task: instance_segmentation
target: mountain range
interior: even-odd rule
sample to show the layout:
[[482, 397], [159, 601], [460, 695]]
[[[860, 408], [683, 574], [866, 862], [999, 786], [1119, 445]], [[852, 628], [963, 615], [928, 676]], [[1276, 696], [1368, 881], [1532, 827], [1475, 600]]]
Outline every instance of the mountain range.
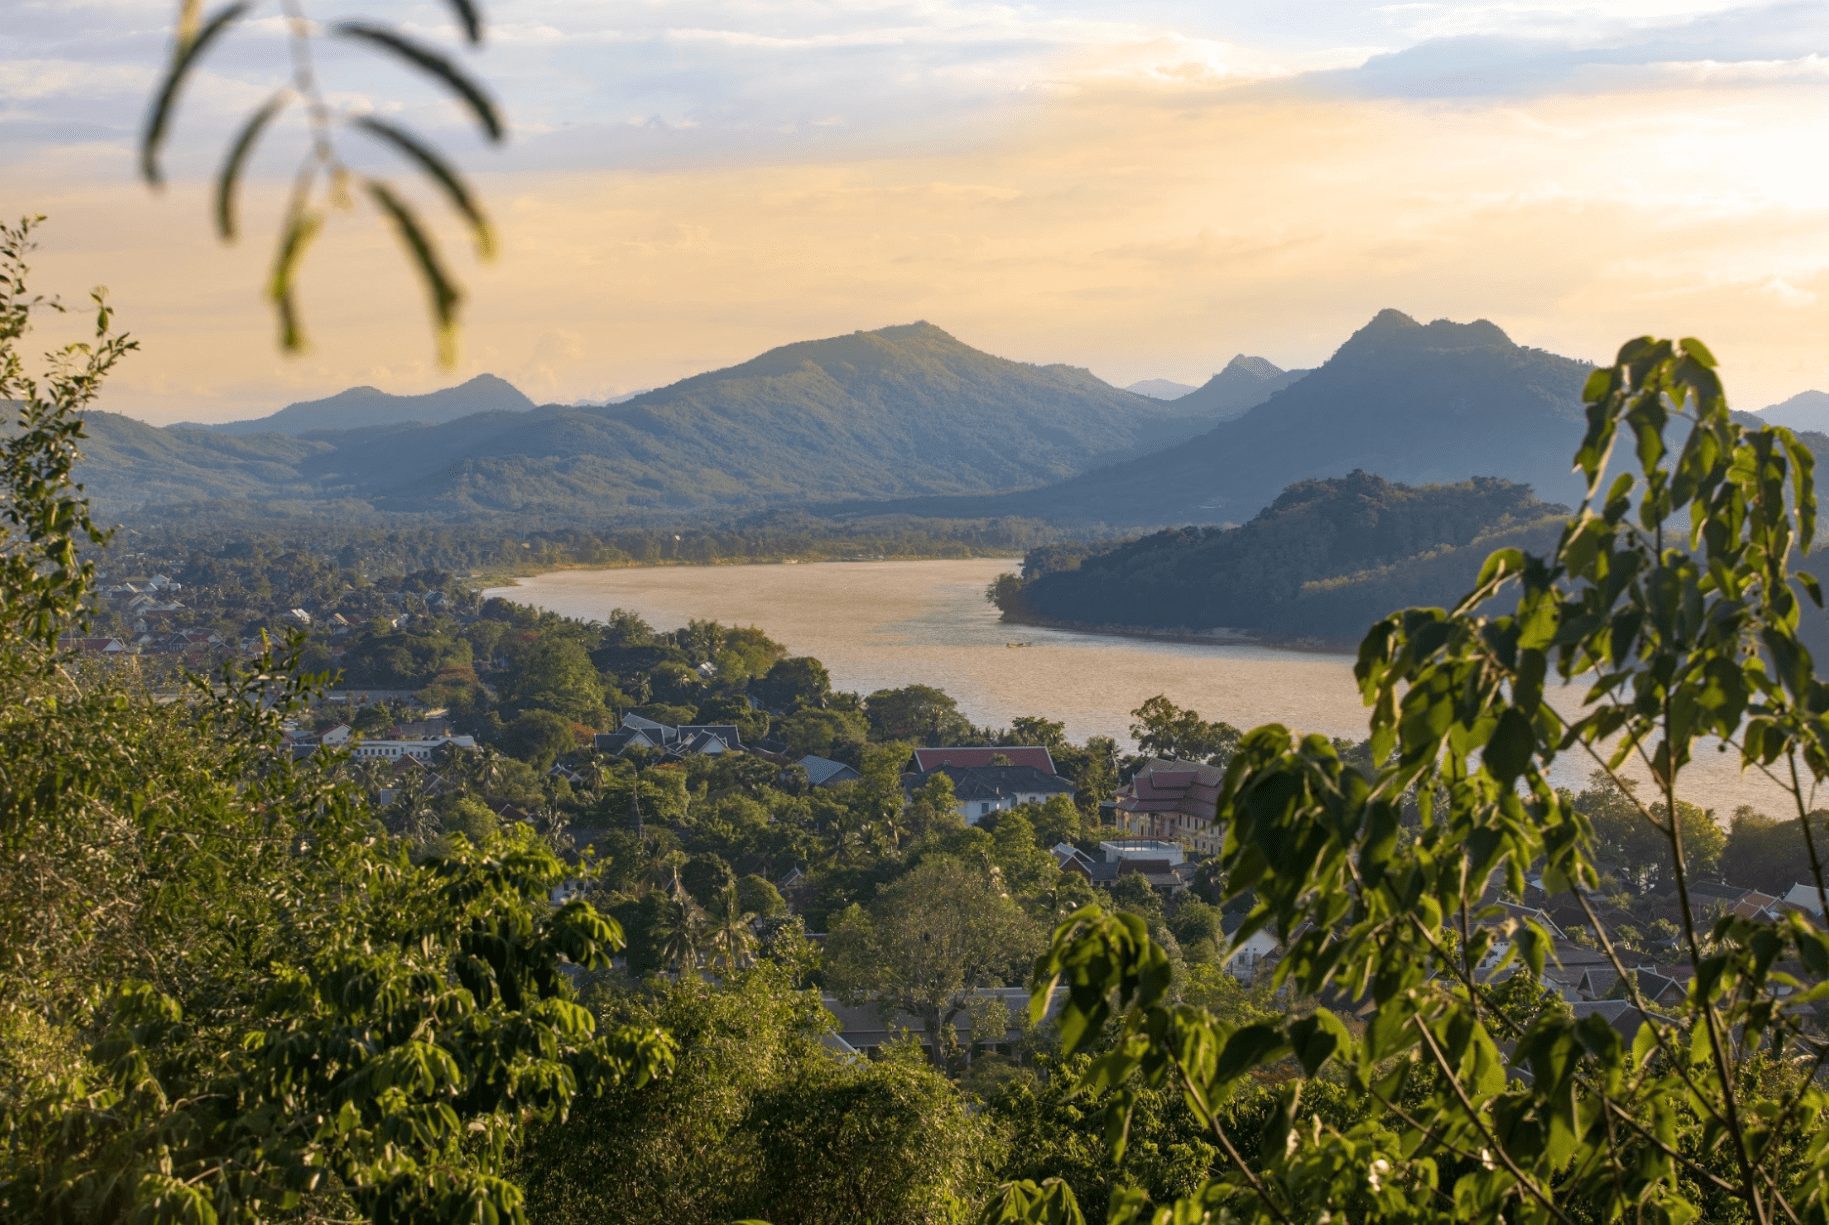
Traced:
[[268, 433], [297, 435], [405, 424], [437, 424], [484, 412], [523, 412], [534, 407], [534, 402], [509, 383], [493, 375], [482, 374], [458, 386], [420, 395], [396, 395], [366, 386], [353, 388], [323, 399], [292, 404], [265, 417], [192, 427], [241, 436]]
[[[1357, 331], [1320, 368], [1298, 375], [1254, 406], [1183, 443], [1134, 460], [1107, 465], [1043, 487], [986, 498], [939, 498], [896, 504], [896, 510], [952, 517], [1023, 516], [1059, 523], [1140, 526], [1243, 522], [1296, 482], [1362, 470], [1412, 485], [1448, 483], [1489, 475], [1531, 486], [1548, 500], [1573, 500], [1581, 492], [1569, 464], [1585, 422], [1580, 393], [1590, 364], [1515, 344], [1491, 321], [1421, 323], [1396, 310], [1384, 310]], [[1202, 393], [1196, 392], [1173, 403], [1186, 406]]]
[[[534, 407], [517, 389], [489, 375], [427, 396], [393, 396], [365, 387], [230, 426], [156, 428], [125, 417], [93, 413], [80, 477], [104, 511], [215, 502], [268, 502], [270, 513], [411, 513], [453, 518], [528, 515], [579, 523], [653, 525], [780, 508], [842, 517], [894, 513], [958, 519], [1027, 518], [1070, 530], [1244, 523], [1293, 484], [1361, 471], [1410, 485], [1452, 484], [1482, 475], [1530, 486], [1548, 502], [1579, 497], [1569, 461], [1585, 422], [1579, 394], [1588, 364], [1517, 344], [1490, 321], [1425, 323], [1388, 309], [1353, 334], [1318, 369], [1288, 372], [1261, 358], [1239, 355], [1204, 385], [1169, 401], [1115, 388], [1076, 366], [1022, 364], [979, 351], [925, 322], [782, 346], [732, 366], [608, 404]], [[1809, 425], [1807, 395], [1768, 410], [1769, 418]]]
[[1829, 434], [1829, 393], [1816, 390], [1808, 390], [1759, 411], [1757, 417], [1763, 423], [1782, 425], [1797, 431], [1811, 431]]
[[1212, 423], [1193, 410], [1111, 387], [1081, 368], [1018, 363], [973, 349], [931, 324], [918, 323], [779, 347], [737, 366], [696, 376], [609, 406], [525, 408], [506, 383], [479, 380], [433, 397], [390, 397], [387, 415], [454, 411], [455, 393], [486, 392], [512, 405], [428, 424], [370, 420], [363, 429], [328, 430], [322, 424], [376, 393], [367, 390], [288, 409], [229, 431], [187, 426], [158, 431], [125, 418], [97, 415], [81, 477], [100, 504], [117, 510], [151, 502], [268, 497], [362, 503], [379, 510], [457, 514], [524, 512], [588, 517], [652, 518], [722, 509], [940, 494], [981, 495], [1061, 479], [1114, 456], [1136, 455], [1192, 437]]

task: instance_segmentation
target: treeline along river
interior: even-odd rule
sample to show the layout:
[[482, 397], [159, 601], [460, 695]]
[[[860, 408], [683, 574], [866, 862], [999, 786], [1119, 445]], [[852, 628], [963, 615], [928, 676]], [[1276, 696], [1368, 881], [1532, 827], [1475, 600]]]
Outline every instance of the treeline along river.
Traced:
[[[1367, 734], [1366, 711], [1359, 701], [1349, 654], [1299, 651], [1242, 642], [1174, 642], [1004, 624], [983, 594], [996, 575], [1021, 568], [1016, 558], [568, 570], [540, 575], [488, 593], [580, 619], [602, 619], [614, 608], [626, 609], [667, 630], [697, 618], [758, 627], [796, 654], [811, 655], [826, 664], [835, 687], [862, 692], [920, 682], [946, 690], [975, 724], [1002, 726], [1018, 715], [1040, 715], [1063, 721], [1072, 740], [1104, 734], [1129, 744], [1130, 712], [1154, 694], [1242, 728], [1268, 722], [1360, 740]], [[1735, 755], [1706, 752], [1686, 772], [1681, 797], [1713, 809], [1724, 822], [1736, 804], [1752, 803], [1782, 817], [1781, 794], [1753, 774], [1741, 774]], [[1557, 782], [1579, 788], [1587, 768], [1571, 756], [1558, 765]]]

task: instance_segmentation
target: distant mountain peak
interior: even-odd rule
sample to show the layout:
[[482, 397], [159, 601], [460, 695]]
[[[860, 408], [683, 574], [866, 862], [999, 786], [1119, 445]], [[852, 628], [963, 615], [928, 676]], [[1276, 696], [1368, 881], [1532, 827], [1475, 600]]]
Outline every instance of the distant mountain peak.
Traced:
[[417, 395], [394, 395], [368, 385], [350, 388], [325, 398], [292, 404], [261, 418], [218, 423], [206, 428], [237, 435], [272, 433], [295, 435], [410, 423], [432, 424], [484, 412], [523, 412], [535, 407], [532, 401], [510, 383], [492, 374], [482, 373], [457, 386]]
[[1392, 346], [1438, 350], [1461, 349], [1509, 349], [1517, 346], [1503, 330], [1489, 320], [1479, 319], [1466, 323], [1445, 319], [1437, 319], [1425, 325], [1401, 311], [1387, 308], [1378, 312], [1368, 323], [1352, 334], [1337, 352], [1336, 357], [1380, 352]]
[[888, 340], [934, 340], [955, 343], [960, 343], [955, 337], [941, 328], [925, 320], [918, 320], [907, 324], [892, 325], [857, 334], [876, 336]]
[[1246, 376], [1265, 381], [1277, 378], [1287, 372], [1266, 358], [1241, 353], [1234, 356], [1220, 372], [1220, 376]]

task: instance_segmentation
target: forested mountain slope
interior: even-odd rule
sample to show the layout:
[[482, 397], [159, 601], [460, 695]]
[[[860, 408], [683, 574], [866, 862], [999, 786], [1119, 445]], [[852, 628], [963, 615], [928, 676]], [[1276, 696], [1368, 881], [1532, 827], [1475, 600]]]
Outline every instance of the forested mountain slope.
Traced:
[[1012, 618], [1168, 630], [1234, 629], [1340, 641], [1355, 640], [1374, 619], [1399, 606], [1450, 604], [1470, 587], [1487, 552], [1503, 544], [1521, 544], [1541, 552], [1552, 546], [1567, 510], [1538, 501], [1526, 486], [1486, 477], [1450, 485], [1411, 487], [1358, 471], [1347, 476], [1295, 484], [1249, 522], [1237, 528], [1191, 527], [1158, 533], [1079, 560], [1042, 550], [1030, 556], [1021, 586], [1002, 584], [998, 601]]
[[112, 512], [148, 503], [190, 502], [203, 498], [258, 500], [309, 495], [311, 491], [297, 464], [326, 447], [325, 443], [272, 433], [245, 437], [197, 427], [159, 428], [119, 414], [91, 411], [85, 414], [85, 437], [77, 476], [98, 507]]
[[[477, 513], [516, 511], [583, 516], [662, 517], [705, 510], [945, 494], [980, 494], [1045, 484], [1117, 456], [1132, 455], [1194, 435], [1207, 424], [1183, 407], [1116, 389], [1077, 367], [1024, 365], [975, 350], [927, 323], [784, 346], [730, 369], [703, 374], [615, 405], [482, 413], [435, 425], [400, 425], [316, 435], [309, 449], [259, 436], [246, 440], [265, 458], [297, 465], [274, 473], [274, 488], [291, 497], [301, 486], [321, 497], [363, 502], [384, 510]], [[139, 472], [114, 470], [112, 450], [93, 451], [83, 473], [111, 506], [183, 495], [181, 490], [139, 485]], [[215, 482], [202, 472], [189, 497], [246, 496], [245, 473], [236, 467]], [[206, 466], [186, 451], [214, 431], [166, 430], [176, 458], [195, 469]]]
[[1243, 415], [1184, 443], [1135, 460], [1098, 469], [1045, 488], [991, 499], [940, 499], [912, 509], [941, 514], [1023, 514], [1056, 522], [1152, 525], [1241, 522], [1294, 482], [1362, 470], [1411, 484], [1455, 482], [1486, 474], [1531, 485], [1546, 499], [1573, 499], [1580, 490], [1570, 471], [1570, 455], [1584, 425], [1580, 394], [1588, 364], [1515, 344], [1491, 322], [1422, 324], [1396, 311], [1386, 309], [1351, 337], [1328, 361]]

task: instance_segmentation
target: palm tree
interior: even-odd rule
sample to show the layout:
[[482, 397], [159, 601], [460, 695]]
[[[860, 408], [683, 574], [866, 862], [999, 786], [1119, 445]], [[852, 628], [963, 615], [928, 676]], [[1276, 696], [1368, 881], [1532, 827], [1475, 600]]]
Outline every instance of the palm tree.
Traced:
[[662, 963], [682, 975], [697, 968], [703, 944], [704, 914], [680, 881], [677, 864], [674, 868], [670, 887], [663, 894], [655, 921], [657, 949]]
[[719, 969], [728, 977], [751, 964], [756, 941], [753, 925], [756, 915], [742, 910], [737, 886], [732, 881], [721, 890], [714, 910], [709, 918], [704, 940], [710, 953], [710, 965]]

